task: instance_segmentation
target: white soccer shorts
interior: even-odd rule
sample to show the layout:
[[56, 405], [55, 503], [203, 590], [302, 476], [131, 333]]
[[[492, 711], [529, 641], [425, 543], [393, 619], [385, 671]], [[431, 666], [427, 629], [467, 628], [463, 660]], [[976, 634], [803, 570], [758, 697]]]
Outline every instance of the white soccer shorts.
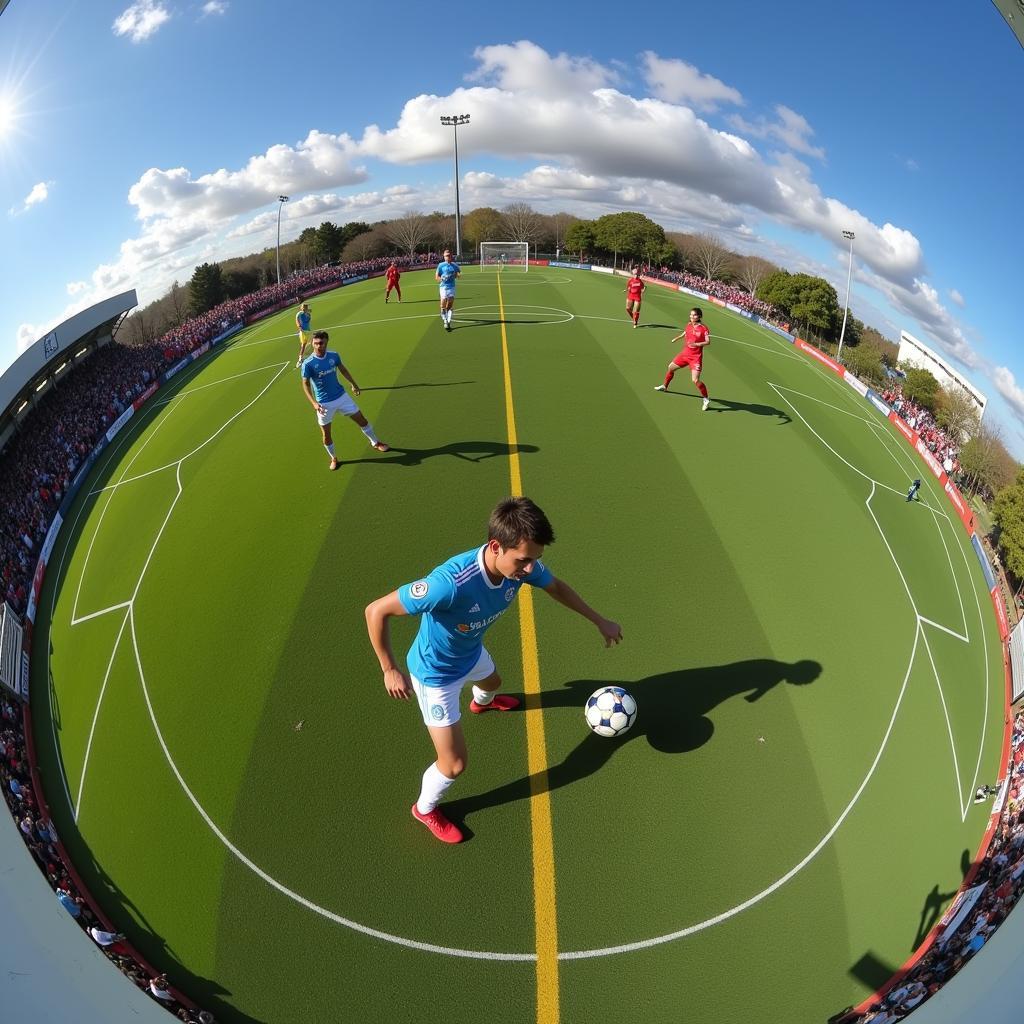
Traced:
[[467, 683], [474, 683], [486, 679], [496, 671], [493, 660], [486, 649], [482, 648], [479, 659], [469, 673], [457, 680], [437, 686], [424, 684], [414, 677], [410, 678], [418, 700], [424, 723], [428, 726], [453, 726], [461, 718], [460, 701], [461, 691]]
[[439, 293], [440, 299], [454, 299], [456, 294], [454, 285], [446, 285], [442, 284], [439, 289]]
[[317, 422], [321, 427], [329, 425], [337, 414], [352, 416], [360, 411], [348, 392], [344, 392], [338, 399], [324, 403], [320, 403], [325, 412], [317, 412]]

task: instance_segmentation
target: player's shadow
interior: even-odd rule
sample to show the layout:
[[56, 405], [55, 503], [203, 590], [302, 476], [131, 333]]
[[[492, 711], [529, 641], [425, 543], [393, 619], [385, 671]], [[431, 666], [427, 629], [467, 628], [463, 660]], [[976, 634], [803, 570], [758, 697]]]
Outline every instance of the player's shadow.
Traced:
[[603, 767], [622, 745], [645, 738], [652, 748], [666, 754], [683, 754], [697, 749], [711, 740], [715, 729], [710, 714], [722, 703], [741, 696], [747, 703], [755, 703], [783, 682], [804, 686], [818, 679], [823, 668], [817, 661], [803, 660], [791, 664], [769, 659], [754, 659], [717, 666], [679, 670], [630, 681], [575, 680], [559, 689], [526, 696], [523, 706], [525, 711], [567, 708], [581, 717], [586, 698], [603, 685], [621, 685], [635, 697], [639, 711], [632, 729], [620, 738], [607, 739], [588, 732], [561, 763], [482, 793], [447, 803], [444, 811], [456, 821], [473, 812], [527, 798], [533, 793], [555, 790], [586, 778]]
[[459, 381], [425, 382], [417, 382], [387, 386], [374, 386], [361, 388], [359, 392], [382, 391], [389, 391], [416, 388], [427, 388], [448, 387], [464, 385], [469, 385], [477, 383], [475, 380], [463, 380]]
[[[939, 920], [946, 904], [956, 896], [959, 887], [950, 892], [940, 892], [937, 883], [926, 895], [922, 907], [920, 921], [911, 947], [914, 951], [922, 944]], [[961, 876], [966, 877], [972, 866], [971, 856], [968, 850], [964, 849], [961, 855]]]
[[655, 329], [678, 330], [677, 326], [667, 324], [655, 323], [642, 323], [638, 325], [638, 329]]
[[356, 459], [342, 459], [344, 466], [363, 464], [372, 465], [390, 465], [413, 466], [419, 465], [427, 459], [442, 456], [450, 456], [460, 460], [472, 462], [481, 462], [494, 457], [506, 457], [512, 454], [533, 454], [540, 450], [537, 446], [528, 444], [519, 444], [511, 445], [504, 442], [482, 441], [459, 441], [435, 448], [417, 449], [392, 446], [389, 452]]
[[522, 317], [509, 318], [495, 317], [473, 317], [461, 315], [453, 322], [452, 331], [504, 324], [513, 325], [547, 324], [553, 322], [549, 319], [541, 318], [530, 319]]
[[781, 425], [793, 422], [791, 418], [785, 411], [772, 406], [754, 403], [744, 403], [713, 397], [707, 412], [723, 413], [736, 412], [744, 412], [756, 415], [776, 417]]

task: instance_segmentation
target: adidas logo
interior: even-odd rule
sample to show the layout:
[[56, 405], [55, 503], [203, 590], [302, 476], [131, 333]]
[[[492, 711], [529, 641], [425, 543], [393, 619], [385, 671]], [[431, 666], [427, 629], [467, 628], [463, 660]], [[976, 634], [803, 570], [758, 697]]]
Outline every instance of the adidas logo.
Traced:
[[473, 613], [480, 612], [480, 608], [479, 604], [475, 604], [469, 609], [469, 613]]

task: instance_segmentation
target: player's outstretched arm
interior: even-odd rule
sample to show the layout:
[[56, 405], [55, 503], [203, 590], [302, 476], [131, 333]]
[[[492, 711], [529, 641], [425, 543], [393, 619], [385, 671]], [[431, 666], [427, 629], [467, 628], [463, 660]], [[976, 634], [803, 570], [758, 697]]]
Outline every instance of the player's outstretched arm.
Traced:
[[378, 599], [366, 607], [365, 614], [369, 638], [380, 665], [386, 690], [395, 699], [408, 700], [412, 692], [411, 684], [405, 672], [399, 667], [391, 646], [390, 638], [389, 621], [392, 616], [408, 614], [400, 601], [397, 590]]
[[343, 363], [339, 362], [338, 365], [338, 370], [350, 384], [354, 395], [357, 396], [360, 394], [360, 388], [348, 370]]
[[324, 411], [318, 400], [313, 395], [309, 378], [303, 376], [302, 381], [302, 387], [306, 395], [307, 399], [318, 413]]
[[550, 584], [544, 588], [548, 594], [560, 603], [592, 622], [598, 629], [605, 641], [605, 646], [610, 647], [622, 641], [622, 631], [619, 624], [602, 616], [589, 606], [572, 587], [562, 580], [554, 578]]

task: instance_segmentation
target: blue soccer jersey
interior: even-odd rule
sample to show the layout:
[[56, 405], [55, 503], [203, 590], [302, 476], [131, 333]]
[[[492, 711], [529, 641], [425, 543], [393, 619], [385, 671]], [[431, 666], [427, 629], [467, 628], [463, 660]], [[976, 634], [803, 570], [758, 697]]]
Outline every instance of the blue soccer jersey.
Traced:
[[522, 580], [503, 579], [497, 584], [492, 583], [484, 567], [483, 546], [455, 556], [434, 570], [425, 578], [400, 587], [397, 594], [407, 613], [421, 615], [419, 630], [407, 657], [409, 673], [424, 684], [437, 686], [456, 681], [469, 673], [478, 660], [483, 646], [482, 637], [489, 626], [504, 614], [524, 583], [544, 588], [554, 580], [553, 573], [540, 561], [536, 561], [530, 573]]
[[299, 329], [304, 332], [308, 332], [310, 327], [311, 319], [311, 312], [307, 311], [300, 311], [297, 315], [297, 324]]
[[340, 357], [337, 352], [327, 351], [323, 357], [312, 355], [304, 360], [301, 369], [302, 376], [310, 380], [314, 396], [320, 404], [334, 401], [341, 397], [346, 391], [338, 379], [337, 368], [342, 365]]
[[453, 288], [456, 283], [456, 275], [460, 272], [460, 268], [457, 264], [447, 261], [443, 261], [438, 265], [436, 273], [439, 277], [442, 285]]

